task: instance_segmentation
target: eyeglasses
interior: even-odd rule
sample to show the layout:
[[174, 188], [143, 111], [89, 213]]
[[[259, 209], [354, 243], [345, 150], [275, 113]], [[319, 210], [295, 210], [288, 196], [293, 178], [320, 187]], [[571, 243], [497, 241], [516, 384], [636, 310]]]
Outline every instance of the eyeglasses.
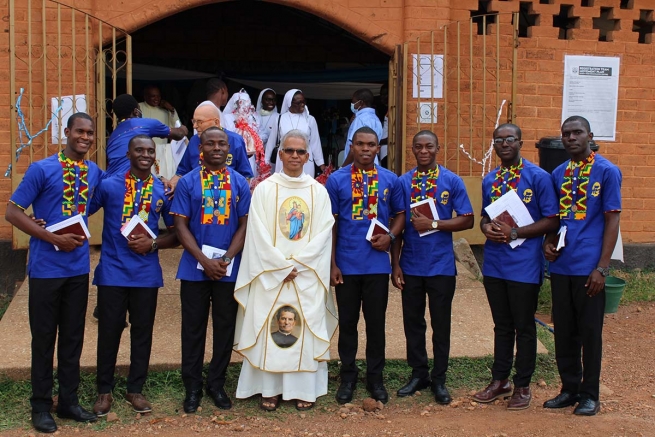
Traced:
[[292, 157], [295, 152], [299, 157], [305, 156], [308, 152], [308, 151], [304, 149], [285, 148], [283, 149], [282, 149], [284, 153]]
[[505, 142], [509, 145], [510, 145], [517, 141], [521, 141], [519, 139], [513, 136], [509, 136], [505, 138], [494, 138], [493, 143], [496, 145], [500, 146]]
[[208, 121], [210, 120], [208, 119], [203, 120], [199, 119], [192, 119], [191, 121], [193, 125], [199, 125]]

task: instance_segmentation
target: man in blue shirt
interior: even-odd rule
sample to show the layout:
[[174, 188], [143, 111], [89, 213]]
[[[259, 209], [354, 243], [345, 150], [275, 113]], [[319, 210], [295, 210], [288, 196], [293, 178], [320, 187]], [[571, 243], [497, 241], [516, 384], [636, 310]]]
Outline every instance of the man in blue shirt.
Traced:
[[[462, 179], [447, 169], [437, 164], [436, 157], [439, 150], [438, 139], [433, 132], [425, 130], [415, 134], [411, 147], [417, 162], [417, 167], [402, 175], [396, 184], [397, 190], [401, 192], [404, 211], [412, 211], [405, 216], [403, 235], [392, 246], [392, 282], [402, 293], [403, 322], [406, 340], [408, 364], [412, 367], [412, 378], [396, 393], [401, 397], [413, 395], [416, 391], [431, 386], [437, 403], [450, 404], [451, 397], [445, 385], [450, 349], [451, 309], [456, 285], [456, 272], [452, 233], [472, 228], [474, 223], [473, 211]], [[426, 294], [428, 298], [433, 332], [432, 339], [434, 354], [434, 365], [430, 378], [425, 338], [426, 328], [425, 316]], [[424, 215], [417, 209], [412, 209], [412, 205], [432, 198], [438, 215]], [[431, 231], [437, 232], [421, 236], [420, 234]], [[457, 216], [452, 218], [454, 210]]]
[[[343, 166], [353, 163], [353, 153], [350, 152], [355, 132], [362, 127], [368, 127], [374, 131], [378, 138], [382, 138], [383, 132], [382, 125], [373, 107], [374, 101], [373, 93], [368, 89], [361, 89], [356, 91], [353, 95], [351, 103], [351, 111], [356, 115], [348, 131], [344, 152], [345, 158]], [[378, 159], [376, 154], [375, 161], [375, 165], [379, 164]]]
[[112, 104], [112, 109], [119, 122], [107, 141], [107, 175], [120, 174], [124, 175], [130, 168], [130, 163], [127, 157], [129, 140], [134, 136], [144, 134], [150, 137], [166, 138], [176, 140], [180, 140], [189, 133], [185, 125], [178, 128], [170, 128], [159, 121], [154, 119], [143, 119], [138, 103], [134, 97], [128, 94], [124, 94], [117, 97]]
[[[483, 403], [489, 403], [500, 397], [512, 395], [507, 407], [510, 411], [529, 408], [531, 400], [530, 382], [535, 369], [537, 348], [537, 334], [534, 319], [543, 273], [544, 260], [542, 249], [543, 236], [557, 230], [559, 221], [557, 215], [557, 198], [550, 174], [520, 156], [520, 150], [523, 144], [520, 128], [513, 124], [501, 124], [493, 133], [494, 149], [502, 164], [484, 177], [482, 185], [483, 208], [480, 228], [487, 239], [484, 248], [484, 262], [483, 266], [484, 284], [494, 323], [494, 361], [492, 369], [492, 381], [486, 388], [473, 395], [474, 400]], [[514, 190], [523, 202], [535, 223], [524, 226], [512, 226], [498, 218], [491, 219], [484, 209], [510, 190]], [[516, 356], [513, 394], [509, 378], [512, 367], [516, 342]], [[518, 239], [526, 239], [520, 246], [512, 248], [509, 243]]]
[[[151, 412], [151, 406], [141, 392], [147, 376], [152, 342], [152, 336], [157, 302], [158, 288], [163, 286], [163, 278], [157, 250], [174, 246], [178, 242], [173, 231], [159, 237], [158, 221], [162, 215], [167, 226], [172, 227], [173, 218], [169, 215], [170, 203], [165, 194], [164, 184], [150, 172], [155, 159], [156, 145], [148, 135], [141, 134], [131, 138], [128, 147], [128, 156], [131, 166], [127, 173], [114, 175], [104, 179], [96, 191], [89, 213], [94, 214], [99, 208], [104, 208], [103, 230], [100, 260], [96, 268], [93, 282], [98, 288], [98, 312], [97, 386], [98, 396], [93, 412], [100, 417], [108, 415], [113, 402], [114, 374], [120, 341], [128, 308], [130, 321], [131, 361], [127, 382], [127, 392], [125, 398], [137, 413]], [[148, 234], [135, 232], [127, 238], [120, 231], [137, 215], [157, 237], [153, 239]]]
[[[186, 150], [176, 170], [176, 174], [170, 181], [173, 192], [179, 180], [179, 179], [194, 169], [201, 165], [200, 148], [200, 136], [207, 129], [213, 127], [221, 128], [220, 112], [212, 102], [207, 101], [200, 104], [196, 109], [194, 113], [193, 126], [197, 133], [190, 140]], [[226, 159], [226, 165], [248, 179], [253, 177], [252, 169], [248, 160], [245, 143], [241, 136], [228, 130], [223, 129], [228, 137], [228, 141], [230, 149]]]
[[552, 171], [552, 178], [559, 195], [559, 214], [561, 226], [566, 226], [565, 247], [556, 250], [557, 235], [549, 235], [544, 244], [545, 255], [550, 264], [556, 356], [557, 365], [562, 382], [561, 394], [543, 404], [545, 408], [562, 408], [578, 404], [573, 413], [579, 415], [594, 415], [600, 410], [599, 391], [602, 351], [602, 330], [604, 318], [605, 294], [605, 278], [609, 273], [610, 259], [618, 237], [621, 207], [621, 188], [622, 176], [619, 168], [589, 148], [593, 137], [588, 120], [579, 116], [573, 116], [566, 119], [561, 128], [563, 145], [572, 158]]
[[[367, 389], [373, 398], [386, 404], [388, 397], [382, 375], [385, 363], [385, 318], [388, 299], [389, 277], [391, 270], [388, 251], [391, 244], [404, 225], [404, 211], [401, 197], [394, 188], [397, 178], [395, 174], [374, 164], [374, 159], [379, 150], [378, 138], [375, 132], [366, 126], [354, 133], [352, 150], [355, 162], [338, 170], [329, 177], [326, 185], [332, 205], [332, 212], [335, 216], [331, 272], [331, 284], [335, 286], [339, 317], [339, 334], [338, 349], [341, 362], [341, 384], [336, 394], [336, 401], [342, 404], [351, 401], [356, 387], [358, 372], [355, 360], [358, 346], [357, 326], [361, 308], [366, 322], [366, 333]], [[388, 233], [380, 233], [371, 237], [370, 242], [366, 240], [368, 230], [374, 218], [387, 228], [393, 217], [393, 222]]]
[[93, 120], [86, 113], [76, 113], [69, 118], [65, 133], [67, 143], [64, 150], [43, 160], [32, 163], [7, 205], [6, 220], [31, 237], [28, 267], [29, 283], [29, 298], [28, 307], [32, 340], [31, 346], [32, 422], [38, 432], [53, 433], [58, 429], [50, 411], [52, 404], [54, 347], [57, 339], [59, 394], [56, 415], [82, 422], [94, 422], [98, 417], [80, 407], [77, 394], [80, 378], [79, 361], [82, 349], [88, 296], [88, 279], [90, 267], [89, 249], [86, 237], [70, 233], [59, 235], [49, 232], [34, 222], [24, 211], [31, 205], [35, 215], [51, 225], [80, 214], [87, 223], [87, 204], [91, 201], [102, 176], [102, 171], [92, 162], [83, 159], [93, 143], [95, 133]]
[[248, 183], [244, 177], [227, 167], [226, 162], [230, 147], [227, 134], [218, 127], [211, 127], [203, 131], [200, 138], [203, 164], [181, 178], [177, 187], [171, 210], [178, 239], [185, 249], [180, 261], [177, 276], [181, 281], [180, 293], [182, 310], [182, 377], [186, 391], [183, 410], [187, 413], [194, 413], [198, 408], [202, 395], [202, 371], [209, 311], [211, 305], [213, 328], [213, 350], [207, 378], [207, 393], [220, 409], [230, 409], [232, 404], [223, 387], [233, 345], [237, 308], [233, 294], [245, 238], [248, 211], [251, 197]]

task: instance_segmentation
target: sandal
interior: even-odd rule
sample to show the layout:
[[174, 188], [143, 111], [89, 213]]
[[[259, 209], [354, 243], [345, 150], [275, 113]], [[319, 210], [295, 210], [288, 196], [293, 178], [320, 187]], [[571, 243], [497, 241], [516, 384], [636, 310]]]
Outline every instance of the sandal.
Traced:
[[313, 408], [316, 402], [312, 402], [304, 401], [298, 399], [297, 401], [296, 399], [296, 409], [299, 411], [305, 411], [309, 410]]
[[263, 397], [262, 395], [260, 402], [260, 407], [262, 410], [269, 411], [274, 411], [278, 408], [280, 401], [280, 396], [278, 395], [279, 396], [267, 397]]

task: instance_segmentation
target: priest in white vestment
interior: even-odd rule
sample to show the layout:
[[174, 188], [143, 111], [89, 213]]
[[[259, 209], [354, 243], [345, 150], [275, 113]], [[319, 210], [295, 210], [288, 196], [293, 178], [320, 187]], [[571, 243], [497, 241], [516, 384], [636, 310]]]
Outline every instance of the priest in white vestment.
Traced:
[[[239, 306], [236, 326], [234, 350], [244, 357], [236, 394], [237, 398], [247, 398], [257, 394], [262, 396], [260, 408], [270, 411], [275, 410], [281, 400], [295, 400], [297, 409], [305, 410], [313, 407], [317, 397], [327, 394], [328, 382], [327, 362], [329, 355], [330, 341], [337, 327], [336, 311], [329, 283], [331, 258], [333, 217], [329, 197], [325, 188], [302, 171], [308, 159], [308, 140], [302, 132], [293, 130], [286, 134], [280, 146], [279, 156], [284, 168], [259, 184], [254, 191], [248, 218], [248, 230], [234, 294]], [[288, 336], [283, 344], [280, 340], [282, 335]]]
[[[315, 169], [314, 165], [318, 166], [323, 171], [325, 166], [319, 130], [315, 118], [310, 115], [305, 98], [301, 90], [295, 89], [290, 89], [285, 95], [280, 111], [280, 115], [277, 125], [272, 126], [271, 132], [266, 144], [266, 162], [270, 164], [272, 155], [278, 139], [282, 139], [286, 133], [292, 130], [299, 130], [307, 136], [308, 142], [309, 159], [304, 166], [304, 173], [313, 178], [315, 174]], [[275, 173], [280, 172], [282, 168], [282, 164], [279, 158], [275, 164]]]
[[[155, 119], [166, 125], [170, 128], [175, 128], [180, 127], [179, 121], [179, 117], [175, 109], [168, 102], [164, 102], [162, 108], [161, 92], [157, 86], [151, 85], [144, 88], [144, 102], [139, 103], [139, 107], [143, 118]], [[167, 181], [175, 175], [176, 165], [171, 147], [166, 138], [152, 138], [156, 145], [156, 159], [153, 168], [153, 172], [158, 176], [163, 176]]]

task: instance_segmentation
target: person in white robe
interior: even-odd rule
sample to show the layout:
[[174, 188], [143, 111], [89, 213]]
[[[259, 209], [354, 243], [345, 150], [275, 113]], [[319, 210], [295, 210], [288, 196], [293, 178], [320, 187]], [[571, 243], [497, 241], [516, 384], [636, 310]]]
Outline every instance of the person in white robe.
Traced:
[[[266, 145], [266, 159], [267, 163], [271, 163], [271, 156], [278, 141], [288, 132], [292, 130], [298, 130], [304, 133], [308, 138], [309, 159], [304, 167], [304, 173], [313, 178], [315, 174], [314, 164], [319, 166], [323, 172], [325, 167], [319, 131], [315, 118], [310, 115], [302, 90], [292, 89], [286, 92], [280, 111], [279, 121], [272, 129]], [[275, 173], [282, 171], [282, 164], [279, 158], [275, 164]]]
[[[297, 130], [292, 130], [284, 136], [278, 159], [283, 163], [283, 169], [260, 183], [254, 191], [248, 218], [248, 230], [234, 294], [239, 306], [236, 325], [234, 350], [245, 357], [236, 392], [236, 398], [247, 398], [257, 394], [262, 396], [260, 408], [270, 411], [275, 410], [281, 400], [295, 400], [297, 409], [305, 410], [313, 407], [317, 397], [327, 394], [329, 347], [338, 323], [335, 306], [329, 283], [333, 218], [329, 197], [325, 188], [302, 171], [309, 157], [307, 136]], [[287, 334], [278, 319], [293, 311], [293, 327], [287, 329], [297, 340], [285, 341], [282, 348], [278, 343], [280, 334]]]
[[[139, 103], [139, 108], [142, 114], [143, 118], [155, 119], [172, 128], [180, 127], [180, 122], [179, 117], [174, 107], [169, 103], [162, 100], [160, 89], [154, 85], [149, 85], [144, 90], [144, 102]], [[157, 176], [162, 176], [167, 180], [174, 176], [176, 168], [176, 164], [170, 144], [166, 138], [152, 138], [156, 146], [156, 159], [153, 168], [153, 173]]]
[[243, 88], [231, 97], [223, 111], [222, 123], [224, 128], [241, 135], [244, 139], [246, 146], [246, 151], [255, 178], [258, 174], [258, 166], [256, 160], [256, 145], [258, 139], [262, 141], [261, 145], [262, 149], [265, 145], [259, 136], [259, 127], [262, 122], [261, 118], [252, 104], [248, 94]]
[[266, 88], [260, 92], [256, 105], [256, 112], [260, 115], [261, 121], [259, 128], [259, 133], [263, 143], [266, 145], [269, 138], [274, 127], [277, 128], [277, 123], [279, 115], [277, 107], [277, 96], [275, 91], [270, 88]]

